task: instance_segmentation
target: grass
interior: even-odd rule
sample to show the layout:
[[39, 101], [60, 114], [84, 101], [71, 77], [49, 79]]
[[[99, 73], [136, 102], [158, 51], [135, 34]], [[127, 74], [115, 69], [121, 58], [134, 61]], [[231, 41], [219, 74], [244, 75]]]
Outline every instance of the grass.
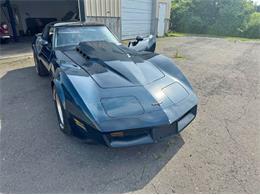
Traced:
[[186, 59], [185, 56], [181, 55], [178, 49], [177, 49], [173, 57], [173, 58], [178, 59], [186, 60], [184, 59]]
[[211, 35], [207, 34], [192, 34], [186, 33], [172, 32], [168, 32], [166, 35], [166, 37], [182, 37], [189, 36], [206, 37], [223, 38], [228, 40], [231, 41], [244, 41], [242, 42], [247, 41], [260, 41], [260, 39], [249, 38], [241, 37], [224, 36]]
[[191, 34], [183, 33], [171, 32], [169, 32], [165, 34], [167, 37], [178, 37], [191, 36]]
[[232, 41], [243, 41], [241, 42], [248, 41], [260, 41], [260, 39], [247, 38], [241, 37], [223, 37], [226, 39]]

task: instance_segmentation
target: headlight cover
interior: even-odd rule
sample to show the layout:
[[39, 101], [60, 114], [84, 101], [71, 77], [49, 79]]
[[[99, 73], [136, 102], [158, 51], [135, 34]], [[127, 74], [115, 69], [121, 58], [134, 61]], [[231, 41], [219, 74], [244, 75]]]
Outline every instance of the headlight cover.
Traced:
[[123, 97], [104, 98], [101, 99], [101, 103], [107, 115], [114, 118], [123, 118], [127, 117], [140, 115], [144, 113], [144, 110], [142, 106], [138, 100], [133, 96], [121, 96]]
[[176, 82], [173, 83], [166, 87], [162, 90], [165, 95], [175, 104], [178, 104], [179, 103], [187, 97], [189, 96], [189, 94], [187, 90], [180, 84]]

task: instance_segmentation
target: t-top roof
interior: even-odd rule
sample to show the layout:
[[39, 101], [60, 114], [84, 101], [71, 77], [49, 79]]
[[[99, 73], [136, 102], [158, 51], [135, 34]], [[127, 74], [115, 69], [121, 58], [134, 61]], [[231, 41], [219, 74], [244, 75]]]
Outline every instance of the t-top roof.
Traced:
[[105, 26], [104, 24], [91, 22], [84, 22], [78, 21], [76, 22], [57, 22], [52, 25], [55, 27], [70, 26]]

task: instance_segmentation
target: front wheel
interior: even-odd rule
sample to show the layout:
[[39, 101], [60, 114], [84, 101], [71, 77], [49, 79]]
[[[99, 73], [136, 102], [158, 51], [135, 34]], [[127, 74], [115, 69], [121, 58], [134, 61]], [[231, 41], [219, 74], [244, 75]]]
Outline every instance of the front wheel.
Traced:
[[64, 109], [60, 99], [57, 93], [56, 92], [55, 87], [53, 87], [53, 97], [56, 110], [56, 112], [58, 119], [59, 126], [61, 131], [67, 135], [72, 135], [73, 133], [69, 125], [68, 119], [67, 118], [66, 113]]
[[38, 58], [35, 53], [33, 54], [34, 58], [36, 72], [38, 75], [44, 77], [42, 76], [47, 76], [49, 74], [47, 69], [46, 68]]

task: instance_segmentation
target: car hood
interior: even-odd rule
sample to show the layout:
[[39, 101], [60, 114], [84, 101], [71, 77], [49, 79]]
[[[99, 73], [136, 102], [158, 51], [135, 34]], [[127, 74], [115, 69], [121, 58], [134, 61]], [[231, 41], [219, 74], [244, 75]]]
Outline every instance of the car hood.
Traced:
[[84, 42], [80, 43], [76, 49], [72, 50], [64, 51], [64, 54], [83, 68], [101, 88], [109, 88], [128, 87], [141, 86], [149, 84], [164, 77], [164, 73], [155, 65], [149, 61], [144, 58], [140, 52], [138, 53], [127, 48], [123, 46], [103, 41], [92, 41], [90, 42]]

